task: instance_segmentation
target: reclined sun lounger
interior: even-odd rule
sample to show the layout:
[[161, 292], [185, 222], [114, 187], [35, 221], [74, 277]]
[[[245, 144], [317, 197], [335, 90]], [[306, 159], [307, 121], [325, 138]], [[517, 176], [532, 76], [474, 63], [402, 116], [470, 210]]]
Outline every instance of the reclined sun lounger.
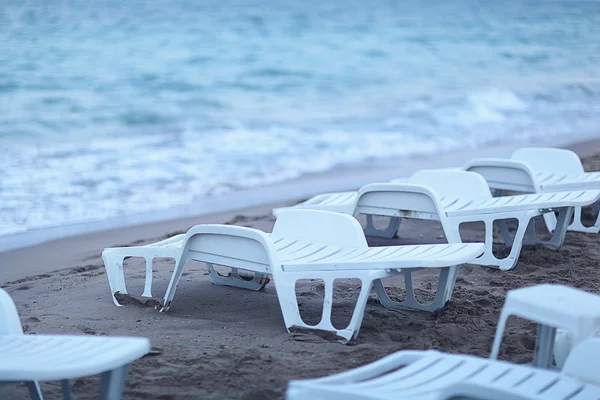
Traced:
[[[358, 220], [344, 214], [309, 210], [291, 210], [284, 213], [276, 220], [272, 235], [255, 229], [228, 225], [198, 225], [187, 232], [176, 260], [175, 268], [162, 304], [161, 311], [167, 311], [170, 307], [186, 263], [192, 260], [203, 262], [212, 268], [214, 264], [253, 272], [261, 277], [272, 275], [286, 328], [299, 327], [333, 332], [344, 341], [355, 338], [359, 331], [367, 299], [373, 282], [383, 305], [390, 308], [427, 310], [432, 311], [441, 307], [450, 299], [460, 264], [470, 261], [483, 253], [483, 245], [476, 243], [468, 244], [397, 246], [369, 248]], [[350, 322], [345, 329], [336, 329], [331, 322], [334, 279], [356, 278], [361, 280], [361, 290]], [[315, 326], [305, 324], [300, 315], [295, 292], [296, 282], [301, 279], [321, 279], [326, 287], [321, 321]], [[424, 268], [440, 268], [440, 273], [436, 296], [432, 303], [425, 305], [415, 299], [411, 273]], [[380, 279], [398, 274], [404, 274], [406, 289], [406, 298], [402, 302], [390, 300]], [[116, 288], [124, 290], [124, 280], [122, 270], [118, 271], [113, 265], [107, 263], [106, 267], [113, 298]], [[240, 277], [219, 275], [213, 268], [210, 277], [213, 282], [221, 285], [240, 286]]]
[[[509, 196], [493, 198], [486, 181], [482, 176], [472, 172], [449, 170], [424, 170], [414, 174], [407, 183], [383, 183], [366, 185], [357, 192], [345, 192], [320, 195], [287, 209], [318, 209], [339, 212], [356, 216], [363, 214], [367, 216], [366, 234], [374, 236], [393, 237], [397, 231], [402, 218], [440, 220], [447, 242], [452, 243], [462, 243], [459, 228], [462, 223], [483, 221], [485, 225], [485, 253], [472, 263], [491, 266], [498, 266], [504, 270], [514, 268], [523, 245], [541, 244], [553, 249], [560, 247], [564, 240], [567, 224], [572, 215], [574, 207], [583, 206], [595, 203], [600, 197], [600, 190], [577, 190], [540, 194]], [[555, 211], [559, 213], [557, 224], [550, 242], [542, 242], [536, 237], [534, 218]], [[498, 222], [503, 239], [507, 245], [512, 246], [510, 253], [505, 259], [499, 259], [492, 253], [494, 221]], [[375, 229], [372, 216], [385, 216], [391, 218], [388, 227], [383, 230]], [[505, 222], [510, 219], [518, 219], [518, 227], [514, 237], [510, 234]], [[274, 209], [273, 214], [278, 215], [284, 209]]]
[[[482, 158], [473, 160], [464, 165], [465, 170], [479, 173], [486, 179], [490, 188], [517, 192], [532, 193], [548, 193], [560, 191], [577, 190], [600, 189], [600, 172], [585, 172], [578, 155], [569, 150], [553, 148], [523, 148], [514, 152], [511, 159], [491, 158]], [[594, 225], [587, 227], [582, 224], [581, 217], [581, 207], [576, 207], [574, 211], [574, 218], [568, 230], [591, 233], [598, 233], [600, 229], [600, 214], [596, 220]], [[549, 230], [553, 230], [556, 224], [556, 218], [550, 213], [544, 217]], [[599, 209], [599, 203], [594, 203], [596, 213]]]
[[61, 380], [64, 398], [70, 399], [68, 380], [101, 373], [100, 400], [116, 400], [121, 398], [124, 387], [128, 364], [140, 358], [150, 350], [150, 343], [146, 338], [54, 335], [24, 335], [15, 305], [10, 297], [4, 290], [0, 289], [0, 384], [19, 382], [27, 383], [31, 399], [41, 400], [42, 396], [38, 381]]
[[570, 353], [564, 367], [560, 372], [472, 356], [442, 353], [434, 350], [422, 351], [400, 351], [368, 365], [349, 371], [318, 379], [293, 381], [289, 383], [286, 398], [290, 400], [382, 400], [386, 399], [395, 400], [443, 399], [462, 398], [485, 400], [600, 400], [600, 338], [594, 338], [580, 343]]

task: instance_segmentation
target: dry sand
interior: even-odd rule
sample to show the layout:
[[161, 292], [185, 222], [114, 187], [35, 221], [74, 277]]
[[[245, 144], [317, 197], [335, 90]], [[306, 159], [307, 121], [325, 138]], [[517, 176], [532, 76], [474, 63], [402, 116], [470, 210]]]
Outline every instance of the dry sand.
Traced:
[[[278, 399], [283, 397], [288, 380], [321, 376], [355, 367], [402, 349], [436, 349], [487, 356], [506, 293], [510, 289], [541, 283], [561, 283], [596, 293], [600, 293], [600, 237], [590, 234], [568, 233], [564, 246], [558, 252], [536, 247], [524, 249], [515, 270], [503, 271], [468, 264], [462, 267], [452, 300], [435, 313], [390, 311], [381, 306], [373, 294], [368, 304], [358, 340], [349, 346], [309, 333], [286, 333], [273, 284], [269, 284], [264, 291], [254, 292], [211, 284], [202, 264], [188, 264], [172, 307], [168, 313], [160, 313], [154, 309], [152, 301], [140, 302], [133, 296], [125, 307], [116, 308], [112, 303], [100, 253], [103, 247], [140, 244], [122, 241], [128, 236], [119, 233], [99, 235], [94, 239], [71, 239], [2, 254], [2, 268], [13, 265], [38, 274], [11, 280], [2, 285], [14, 298], [26, 333], [62, 333], [100, 335], [142, 335], [151, 339], [154, 352], [130, 366], [124, 399]], [[531, 361], [534, 342], [534, 325], [525, 320], [511, 320], [500, 357], [518, 362]], [[274, 221], [269, 207], [258, 207], [239, 214], [222, 214], [196, 220], [179, 221], [179, 232], [198, 222], [225, 222], [270, 231]], [[431, 222], [407, 221], [392, 242], [397, 244], [443, 242], [439, 225]], [[318, 281], [305, 281], [298, 288], [298, 297], [307, 322], [317, 319], [322, 291]], [[334, 308], [337, 323], [347, 322], [352, 311], [357, 284], [349, 279], [337, 287]], [[142, 293], [144, 265], [134, 258], [125, 265], [130, 294]], [[166, 290], [172, 261], [162, 260], [155, 263], [153, 292], [158, 298]], [[95, 398], [99, 377], [86, 377], [71, 383], [77, 399]], [[0, 386], [0, 399], [27, 399], [27, 390], [21, 385]], [[418, 278], [418, 293], [425, 298], [434, 290], [433, 273], [424, 271]], [[175, 234], [175, 230], [156, 234], [156, 228], [149, 227], [147, 231], [136, 231], [147, 243]], [[42, 383], [42, 390], [49, 399], [60, 398], [58, 382]], [[600, 170], [600, 155], [584, 158], [588, 170]], [[470, 241], [482, 237], [476, 226], [469, 226], [464, 233]], [[388, 240], [370, 240], [371, 245], [391, 244]], [[388, 282], [402, 295], [401, 282]], [[54, 272], [61, 264], [70, 266]]]

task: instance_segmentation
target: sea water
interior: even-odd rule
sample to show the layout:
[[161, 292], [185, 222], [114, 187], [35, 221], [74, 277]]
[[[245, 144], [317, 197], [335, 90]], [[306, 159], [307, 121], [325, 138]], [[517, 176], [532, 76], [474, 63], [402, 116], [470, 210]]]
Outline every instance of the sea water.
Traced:
[[499, 143], [542, 144], [597, 136], [600, 123], [600, 1], [352, 0], [228, 0], [6, 0], [0, 2], [0, 235], [171, 208], [250, 187], [256, 187], [330, 169], [336, 166], [479, 147]]

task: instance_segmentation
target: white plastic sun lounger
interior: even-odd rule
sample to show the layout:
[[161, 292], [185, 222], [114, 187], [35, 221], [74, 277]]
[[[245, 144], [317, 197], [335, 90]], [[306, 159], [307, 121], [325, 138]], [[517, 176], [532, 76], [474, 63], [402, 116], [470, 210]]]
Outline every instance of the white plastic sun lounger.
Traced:
[[100, 400], [115, 400], [121, 398], [124, 387], [128, 364], [140, 358], [150, 350], [150, 343], [146, 338], [120, 337], [105, 337], [58, 335], [24, 335], [17, 311], [11, 298], [4, 290], [0, 289], [0, 384], [16, 382], [25, 382], [32, 399], [41, 400], [42, 396], [38, 381], [61, 380], [64, 399], [70, 399], [68, 380], [90, 375], [102, 374], [100, 388]]
[[288, 386], [286, 400], [398, 400], [407, 399], [414, 400], [463, 398], [487, 400], [600, 400], [600, 338], [594, 338], [580, 343], [570, 353], [564, 367], [560, 372], [472, 356], [442, 353], [434, 350], [422, 351], [401, 351], [357, 369], [318, 379], [291, 381]]
[[[453, 170], [423, 170], [414, 174], [407, 183], [383, 183], [366, 185], [357, 192], [349, 192], [326, 194], [317, 196], [289, 209], [318, 209], [339, 212], [356, 216], [363, 214], [367, 215], [366, 235], [392, 237], [397, 231], [402, 218], [440, 220], [447, 242], [452, 243], [462, 243], [459, 228], [462, 223], [483, 221], [485, 225], [485, 253], [472, 263], [490, 266], [498, 266], [505, 271], [515, 266], [523, 245], [541, 244], [553, 249], [560, 247], [564, 240], [567, 224], [572, 215], [574, 207], [594, 204], [600, 197], [600, 190], [572, 191], [499, 197], [493, 198], [486, 181], [477, 173]], [[559, 213], [557, 226], [550, 241], [542, 242], [536, 236], [533, 218], [555, 211]], [[492, 253], [494, 221], [498, 222], [505, 244], [512, 246], [509, 255], [503, 259], [498, 258]], [[388, 227], [383, 230], [375, 229], [372, 216], [385, 216], [391, 218]], [[518, 228], [513, 238], [509, 232], [505, 222], [509, 219], [518, 219]], [[284, 209], [275, 209], [273, 214], [278, 215]]]
[[[255, 229], [228, 225], [199, 225], [190, 229], [185, 236], [161, 309], [166, 312], [170, 307], [185, 266], [188, 261], [194, 260], [206, 263], [212, 268], [214, 264], [237, 269], [242, 269], [263, 276], [272, 275], [286, 328], [298, 327], [333, 332], [343, 341], [355, 338], [359, 331], [367, 299], [373, 282], [383, 305], [390, 308], [427, 310], [432, 311], [442, 307], [451, 297], [459, 265], [470, 261], [483, 253], [484, 247], [479, 243], [379, 247], [369, 248], [358, 220], [344, 214], [309, 210], [291, 210], [284, 213], [276, 220], [272, 235]], [[361, 289], [351, 320], [345, 329], [336, 329], [331, 322], [334, 280], [341, 278], [356, 278], [361, 280]], [[321, 279], [326, 287], [321, 321], [315, 326], [305, 324], [300, 315], [296, 297], [295, 285], [299, 279]], [[431, 304], [422, 304], [416, 300], [412, 283], [412, 273], [423, 268], [440, 268], [440, 273], [436, 296]], [[389, 298], [380, 279], [399, 274], [404, 274], [407, 294], [404, 301], [394, 301]], [[239, 286], [239, 277], [219, 275], [216, 271], [211, 277], [212, 282], [221, 285]], [[112, 294], [123, 279], [122, 270], [120, 275], [115, 270], [108, 273]], [[112, 265], [106, 265], [108, 272]]]
[[[529, 193], [548, 193], [560, 191], [577, 190], [600, 189], [600, 172], [585, 172], [578, 155], [569, 150], [553, 148], [523, 148], [514, 152], [510, 159], [494, 158], [482, 158], [473, 160], [464, 165], [465, 170], [480, 173], [487, 181], [490, 188], [495, 189]], [[582, 224], [581, 217], [581, 207], [576, 207], [574, 211], [574, 218], [568, 230], [590, 233], [598, 233], [600, 229], [600, 214], [592, 227], [587, 227]], [[553, 230], [556, 224], [556, 219], [553, 214], [548, 214], [544, 217], [549, 230]], [[595, 202], [595, 211], [598, 212], [599, 204]]]

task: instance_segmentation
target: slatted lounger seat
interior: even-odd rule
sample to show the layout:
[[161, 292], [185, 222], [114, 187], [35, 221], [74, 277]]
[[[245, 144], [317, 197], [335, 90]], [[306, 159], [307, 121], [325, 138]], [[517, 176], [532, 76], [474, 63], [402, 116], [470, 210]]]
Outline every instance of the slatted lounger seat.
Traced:
[[[311, 199], [288, 209], [317, 209], [335, 211], [357, 216], [362, 214], [367, 215], [367, 225], [364, 230], [367, 235], [391, 237], [396, 233], [402, 218], [440, 220], [447, 242], [452, 243], [462, 243], [458, 228], [463, 222], [484, 222], [486, 252], [473, 263], [482, 265], [497, 266], [504, 270], [514, 268], [523, 245], [541, 244], [553, 249], [560, 247], [564, 240], [567, 224], [573, 213], [574, 208], [595, 203], [600, 197], [600, 190], [571, 191], [511, 196], [493, 198], [485, 180], [481, 175], [471, 172], [452, 170], [424, 170], [414, 174], [407, 183], [383, 183], [366, 185], [357, 192], [334, 193]], [[557, 211], [559, 215], [556, 228], [550, 241], [546, 242], [537, 239], [533, 218]], [[502, 260], [493, 255], [493, 230], [495, 221], [499, 222], [503, 240], [511, 247], [509, 255]], [[372, 216], [385, 216], [391, 218], [388, 227], [383, 230], [375, 229]], [[509, 219], [518, 219], [518, 228], [513, 238], [504, 222]], [[273, 214], [277, 215], [284, 209], [275, 209]]]
[[553, 371], [466, 355], [442, 353], [434, 350], [420, 351], [404, 350], [362, 367], [323, 378], [300, 381], [291, 381], [288, 386], [286, 400], [392, 400], [449, 399], [460, 395], [472, 399], [501, 400], [600, 400], [600, 378], [597, 373], [600, 369], [600, 339], [596, 338], [583, 342], [573, 349], [562, 371]]
[[308, 380], [291, 381], [288, 386], [286, 400], [420, 400], [461, 398], [495, 400], [600, 400], [600, 338], [594, 338], [581, 343], [571, 351], [561, 372], [472, 356], [442, 353], [434, 350], [422, 351], [401, 351], [359, 368], [327, 377]]
[[[532, 400], [600, 400], [600, 339], [594, 333], [598, 318], [597, 311], [581, 309], [581, 304], [592, 305], [599, 303], [599, 296], [565, 286], [544, 284], [509, 291], [496, 332], [493, 349], [489, 359], [466, 355], [448, 354], [433, 350], [423, 351], [400, 351], [370, 364], [345, 372], [322, 378], [292, 381], [288, 385], [287, 400], [346, 399], [350, 400], [421, 399]], [[533, 365], [517, 365], [496, 360], [508, 315], [516, 315], [537, 321], [538, 325]], [[553, 332], [558, 327], [566, 327], [576, 342], [574, 349], [563, 349], [566, 360], [560, 371], [551, 365]]]

